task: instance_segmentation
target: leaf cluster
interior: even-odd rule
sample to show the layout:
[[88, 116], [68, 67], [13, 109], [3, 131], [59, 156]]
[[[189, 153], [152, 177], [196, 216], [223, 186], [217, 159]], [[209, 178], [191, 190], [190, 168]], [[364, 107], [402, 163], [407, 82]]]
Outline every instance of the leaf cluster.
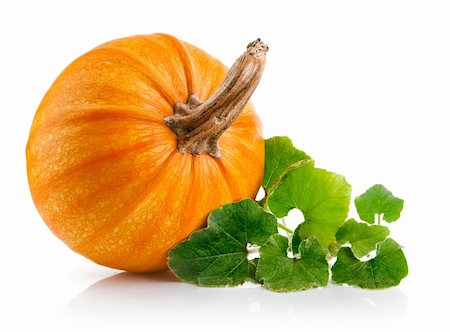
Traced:
[[[317, 167], [309, 155], [295, 148], [288, 137], [274, 137], [266, 140], [265, 174], [262, 183], [266, 196], [259, 202], [247, 199], [218, 208], [209, 215], [207, 228], [195, 232], [186, 240], [172, 248], [168, 256], [168, 266], [180, 280], [202, 286], [235, 286], [247, 282], [259, 283], [268, 289], [279, 292], [291, 292], [326, 286], [331, 278], [335, 283], [373, 289], [388, 288], [399, 284], [408, 272], [407, 262], [401, 247], [392, 239], [387, 237], [390, 233], [387, 226], [381, 225], [381, 221], [390, 223], [399, 219], [403, 206], [403, 200], [396, 197], [382, 185], [375, 185], [354, 200], [361, 222], [352, 218], [347, 220], [351, 196], [351, 187], [343, 176]], [[293, 232], [280, 222], [293, 208], [303, 212], [304, 219]], [[279, 229], [287, 230], [287, 236], [280, 234]]]

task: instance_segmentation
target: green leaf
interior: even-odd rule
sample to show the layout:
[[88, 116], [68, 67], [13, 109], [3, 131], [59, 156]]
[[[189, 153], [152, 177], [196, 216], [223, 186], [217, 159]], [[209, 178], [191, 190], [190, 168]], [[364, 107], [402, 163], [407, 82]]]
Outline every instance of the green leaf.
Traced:
[[184, 281], [204, 286], [215, 286], [238, 285], [246, 281], [254, 281], [256, 261], [247, 259], [247, 244], [251, 244], [261, 246], [269, 239], [270, 235], [277, 233], [277, 221], [274, 216], [265, 212], [254, 200], [246, 199], [239, 202], [229, 204], [215, 210], [209, 215], [207, 228], [195, 232], [186, 240], [178, 244], [170, 250], [168, 257], [168, 265], [178, 278]]
[[375, 215], [377, 215], [379, 223], [381, 215], [383, 215], [383, 219], [387, 222], [392, 222], [397, 220], [400, 216], [404, 202], [403, 200], [392, 195], [392, 193], [380, 184], [378, 184], [373, 186], [363, 194], [355, 198], [355, 205], [360, 218], [365, 221], [372, 224], [374, 223]]
[[282, 179], [289, 171], [302, 165], [307, 160], [312, 160], [306, 153], [295, 148], [289, 138], [284, 136], [277, 136], [266, 140], [265, 143], [265, 167], [262, 185], [266, 192], [269, 193]]
[[287, 257], [288, 243], [288, 239], [280, 234], [276, 234], [271, 236], [268, 242], [260, 248], [260, 257], [257, 268], [256, 275], [258, 280], [262, 281], [265, 287], [271, 290], [279, 292], [290, 292], [308, 289], [315, 287], [327, 285], [329, 277], [329, 268], [325, 256], [325, 252], [316, 239], [308, 238], [301, 243], [299, 249], [300, 255], [299, 259]]
[[408, 267], [406, 259], [401, 248], [393, 239], [388, 238], [379, 244], [378, 244], [376, 257], [368, 261], [363, 262], [357, 259], [353, 254], [350, 248], [346, 247], [340, 249], [336, 262], [332, 268], [332, 280], [339, 284], [345, 284], [357, 286], [362, 288], [375, 289], [382, 289], [398, 285], [403, 278], [408, 274]]
[[328, 248], [329, 244], [335, 240], [335, 235], [338, 229], [344, 222], [348, 214], [351, 192], [351, 188], [343, 176], [322, 169], [314, 168], [312, 164], [307, 164], [302, 167], [296, 169], [289, 172], [282, 182], [275, 188], [272, 194], [268, 199], [268, 205], [270, 210], [278, 217], [285, 217], [291, 209], [296, 208], [302, 212], [305, 220], [299, 227], [299, 235], [301, 239], [305, 239], [309, 237], [316, 237], [324, 248]]
[[349, 242], [351, 245], [351, 250], [356, 257], [360, 258], [366, 255], [371, 251], [376, 249], [377, 243], [381, 242], [391, 233], [387, 227], [375, 225], [371, 226], [365, 223], [360, 223], [353, 219], [349, 219], [343, 226], [341, 226], [336, 234], [336, 239], [339, 244], [343, 244]]

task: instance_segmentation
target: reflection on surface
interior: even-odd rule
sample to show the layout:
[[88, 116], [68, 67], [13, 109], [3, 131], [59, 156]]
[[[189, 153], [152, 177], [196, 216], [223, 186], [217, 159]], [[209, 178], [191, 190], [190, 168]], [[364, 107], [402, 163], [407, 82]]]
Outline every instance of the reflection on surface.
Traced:
[[396, 288], [380, 291], [370, 291], [330, 284], [326, 288], [287, 294], [274, 293], [257, 286], [230, 288], [203, 288], [179, 282], [170, 272], [164, 272], [148, 275], [133, 274], [124, 272], [99, 281], [88, 288], [69, 303], [63, 313], [66, 319], [70, 318], [79, 323], [84, 319], [94, 318], [102, 323], [104, 327], [117, 326], [124, 322], [129, 327], [130, 322], [146, 321], [154, 327], [156, 322], [160, 328], [173, 326], [175, 319], [186, 327], [198, 327], [200, 316], [203, 324], [219, 324], [221, 328], [232, 327], [239, 321], [241, 327], [250, 326], [257, 320], [259, 324], [266, 326], [277, 323], [277, 319], [289, 324], [306, 327], [311, 326], [324, 328], [341, 325], [349, 328], [362, 326], [365, 317], [371, 317], [371, 322], [378, 321], [380, 326], [388, 324], [389, 320], [404, 314], [408, 301], [407, 296]]

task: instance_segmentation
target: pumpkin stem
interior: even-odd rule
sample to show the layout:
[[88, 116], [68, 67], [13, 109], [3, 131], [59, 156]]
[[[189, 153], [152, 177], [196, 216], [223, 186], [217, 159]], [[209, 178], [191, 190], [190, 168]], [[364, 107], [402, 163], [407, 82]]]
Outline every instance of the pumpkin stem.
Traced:
[[176, 103], [173, 108], [175, 114], [165, 118], [165, 122], [172, 130], [177, 138], [179, 152], [197, 155], [206, 153], [216, 158], [220, 158], [218, 139], [231, 125], [239, 115], [246, 105], [261, 79], [265, 63], [265, 57], [268, 47], [259, 38], [247, 45], [247, 51], [240, 56], [231, 67], [218, 89], [206, 100], [202, 103], [194, 93], [189, 96], [187, 103]]

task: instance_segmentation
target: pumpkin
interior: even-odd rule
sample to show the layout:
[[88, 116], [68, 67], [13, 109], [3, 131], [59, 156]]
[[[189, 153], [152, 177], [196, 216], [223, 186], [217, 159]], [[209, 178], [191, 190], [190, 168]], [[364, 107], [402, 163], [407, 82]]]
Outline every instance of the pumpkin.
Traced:
[[38, 108], [33, 121], [26, 149], [28, 181], [34, 202], [42, 218], [54, 234], [76, 252], [99, 264], [128, 271], [148, 272], [166, 269], [166, 257], [168, 250], [195, 230], [204, 227], [208, 213], [223, 204], [255, 196], [261, 184], [264, 165], [264, 145], [261, 123], [249, 99], [260, 79], [264, 66], [267, 46], [258, 40], [248, 45], [247, 51], [235, 62], [230, 71], [220, 62], [200, 49], [166, 34], [134, 36], [111, 41], [97, 47], [78, 58], [65, 69], [51, 86]]

